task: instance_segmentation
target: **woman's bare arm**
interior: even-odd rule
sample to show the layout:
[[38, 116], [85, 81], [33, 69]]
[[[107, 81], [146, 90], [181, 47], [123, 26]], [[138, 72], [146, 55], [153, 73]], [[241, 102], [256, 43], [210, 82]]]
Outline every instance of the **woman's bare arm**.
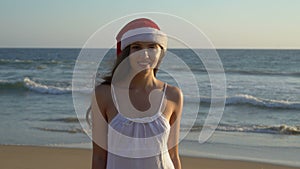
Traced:
[[105, 100], [105, 93], [107, 89], [107, 86], [101, 85], [96, 88], [94, 94], [92, 98], [92, 109], [91, 107], [92, 115], [92, 128], [93, 148], [92, 169], [105, 169], [106, 167], [107, 155], [107, 122]]
[[173, 87], [171, 92], [171, 97], [170, 99], [173, 104], [172, 105], [174, 106], [174, 110], [171, 116], [170, 121], [171, 128], [168, 143], [169, 153], [172, 161], [174, 165], [175, 169], [181, 169], [181, 165], [178, 148], [179, 139], [180, 129], [180, 124], [182, 112], [183, 102], [183, 97], [182, 93], [180, 89], [176, 87]]

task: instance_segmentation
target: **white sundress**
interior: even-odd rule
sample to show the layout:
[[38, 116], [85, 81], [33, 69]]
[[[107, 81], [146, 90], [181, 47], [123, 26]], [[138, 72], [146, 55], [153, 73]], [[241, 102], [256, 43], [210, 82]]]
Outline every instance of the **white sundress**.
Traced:
[[[167, 143], [170, 131], [170, 124], [161, 111], [162, 104], [165, 96], [166, 85], [165, 83], [164, 87], [160, 105], [157, 113], [151, 117], [135, 118], [131, 119], [131, 118], [126, 117], [120, 113], [117, 114], [109, 124], [108, 131], [108, 146], [107, 165], [106, 169], [174, 169], [174, 166], [169, 154], [168, 151]], [[117, 110], [119, 111], [119, 106], [117, 103], [115, 93], [112, 85], [113, 98], [115, 102]]]

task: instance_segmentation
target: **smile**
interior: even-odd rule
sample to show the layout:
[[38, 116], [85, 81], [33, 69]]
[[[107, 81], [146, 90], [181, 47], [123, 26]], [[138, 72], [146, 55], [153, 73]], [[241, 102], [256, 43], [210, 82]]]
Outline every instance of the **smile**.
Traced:
[[150, 62], [138, 62], [139, 65], [144, 66], [150, 65]]

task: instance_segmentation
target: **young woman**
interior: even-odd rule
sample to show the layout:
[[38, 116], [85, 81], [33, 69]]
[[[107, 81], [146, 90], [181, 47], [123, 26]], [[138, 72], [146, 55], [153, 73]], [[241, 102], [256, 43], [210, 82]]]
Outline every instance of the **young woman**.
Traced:
[[93, 155], [92, 162], [92, 169], [181, 169], [181, 165], [178, 150], [178, 146], [181, 114], [182, 114], [183, 97], [180, 89], [170, 85], [156, 78], [158, 67], [164, 56], [167, 45], [167, 37], [152, 20], [144, 18], [140, 18], [132, 21], [123, 27], [117, 36], [117, 54], [116, 63], [112, 71], [111, 76], [104, 78], [104, 82], [97, 86], [96, 85], [91, 108], [92, 118]]

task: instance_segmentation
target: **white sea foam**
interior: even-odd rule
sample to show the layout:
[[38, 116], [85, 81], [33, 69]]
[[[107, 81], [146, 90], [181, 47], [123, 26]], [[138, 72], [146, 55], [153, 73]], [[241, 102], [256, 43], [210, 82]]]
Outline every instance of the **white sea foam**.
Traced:
[[70, 93], [71, 91], [71, 87], [67, 87], [65, 88], [61, 87], [49, 86], [38, 83], [32, 80], [27, 77], [24, 78], [24, 83], [25, 87], [31, 90], [35, 91], [39, 93], [56, 94], [63, 94]]
[[[72, 92], [72, 88], [71, 86], [63, 87], [65, 86], [55, 86], [47, 84], [45, 83], [47, 82], [38, 82], [29, 78], [30, 77], [26, 77], [22, 80], [0, 80], [0, 89], [5, 89], [3, 90], [10, 89], [25, 89], [33, 91], [38, 93], [47, 94], [68, 94]], [[73, 89], [82, 93], [87, 94], [91, 93], [91, 88], [87, 87], [83, 87], [80, 89]], [[69, 82], [64, 82], [67, 83]]]
[[[228, 105], [245, 104], [249, 104], [251, 105], [264, 107], [271, 108], [293, 109], [300, 109], [300, 102], [289, 101], [285, 100], [281, 100], [265, 99], [256, 97], [251, 95], [240, 94], [238, 95], [226, 97], [226, 99], [225, 104]], [[224, 100], [221, 98], [215, 98], [213, 99], [209, 97], [200, 97], [200, 101], [204, 103], [220, 102]]]
[[[241, 132], [260, 133], [272, 134], [291, 135], [300, 135], [300, 126], [295, 126], [283, 124], [279, 125], [234, 125], [224, 124], [220, 124], [217, 128], [216, 130], [218, 131], [233, 132]], [[191, 130], [193, 132], [200, 132], [204, 127], [207, 128], [212, 128], [213, 126], [194, 125]], [[181, 129], [183, 131], [187, 129], [185, 126], [182, 126]]]

